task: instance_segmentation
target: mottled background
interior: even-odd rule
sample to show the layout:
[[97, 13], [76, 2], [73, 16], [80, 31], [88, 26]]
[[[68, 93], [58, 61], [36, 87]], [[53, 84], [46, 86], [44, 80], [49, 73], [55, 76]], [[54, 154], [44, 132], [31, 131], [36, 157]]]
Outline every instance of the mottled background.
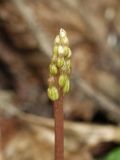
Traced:
[[[120, 0], [31, 0], [0, 0], [0, 146], [1, 150], [0, 155], [1, 160], [54, 160], [54, 134], [53, 121], [47, 118], [53, 118], [53, 110], [51, 101], [48, 98], [46, 93], [47, 87], [48, 70], [54, 39], [58, 33], [60, 28], [64, 28], [68, 35], [70, 42], [70, 47], [73, 53], [72, 58], [71, 90], [64, 100], [64, 110], [65, 120], [69, 120], [65, 124], [65, 160], [93, 160], [102, 157], [112, 150], [117, 148], [120, 143], [120, 129], [119, 125], [120, 121]], [[114, 158], [113, 160], [118, 160], [119, 159]]]

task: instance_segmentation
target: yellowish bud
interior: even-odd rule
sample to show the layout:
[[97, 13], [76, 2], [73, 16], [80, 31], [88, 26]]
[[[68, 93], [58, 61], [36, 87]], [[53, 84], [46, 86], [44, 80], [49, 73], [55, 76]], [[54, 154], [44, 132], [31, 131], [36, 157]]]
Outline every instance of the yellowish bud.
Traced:
[[57, 68], [55, 64], [50, 64], [50, 72], [52, 75], [56, 75], [57, 73]]
[[57, 35], [55, 39], [55, 42], [54, 43], [59, 45], [61, 41], [59, 35]]
[[52, 86], [53, 87], [48, 88], [47, 93], [48, 93], [48, 97], [53, 101], [58, 100], [59, 96], [59, 95], [58, 91], [56, 87]]

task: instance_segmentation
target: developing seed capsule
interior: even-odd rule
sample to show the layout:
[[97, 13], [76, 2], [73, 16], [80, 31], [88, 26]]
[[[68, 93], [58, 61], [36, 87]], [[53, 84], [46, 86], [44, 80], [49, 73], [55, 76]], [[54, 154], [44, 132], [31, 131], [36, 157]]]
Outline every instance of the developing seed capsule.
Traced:
[[70, 88], [70, 83], [69, 79], [66, 79], [65, 86], [64, 84], [63, 92], [64, 94], [69, 92]]
[[50, 64], [50, 71], [51, 75], [56, 75], [57, 73], [57, 68], [55, 64]]
[[58, 82], [60, 87], [64, 87], [65, 84], [67, 79], [68, 79], [67, 75], [65, 74], [61, 74], [63, 75], [60, 75]]
[[56, 87], [52, 86], [53, 87], [48, 88], [47, 93], [48, 93], [48, 97], [53, 101], [58, 100], [59, 96], [59, 95], [58, 91]]
[[59, 68], [63, 66], [65, 61], [64, 62], [64, 58], [62, 57], [58, 57], [57, 62], [57, 67], [59, 67]]

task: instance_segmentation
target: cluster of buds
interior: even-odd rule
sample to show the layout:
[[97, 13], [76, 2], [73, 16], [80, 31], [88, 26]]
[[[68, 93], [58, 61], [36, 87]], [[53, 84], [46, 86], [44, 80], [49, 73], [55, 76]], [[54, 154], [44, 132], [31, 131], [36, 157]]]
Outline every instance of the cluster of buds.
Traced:
[[48, 97], [53, 101], [58, 100], [60, 96], [61, 93], [63, 95], [69, 92], [70, 86], [70, 82], [69, 77], [71, 70], [71, 59], [70, 61], [71, 55], [71, 51], [69, 47], [69, 42], [65, 30], [61, 29], [60, 30], [59, 36], [58, 34], [55, 39], [53, 51], [51, 61], [49, 68], [50, 73], [48, 81], [49, 86], [48, 91]]

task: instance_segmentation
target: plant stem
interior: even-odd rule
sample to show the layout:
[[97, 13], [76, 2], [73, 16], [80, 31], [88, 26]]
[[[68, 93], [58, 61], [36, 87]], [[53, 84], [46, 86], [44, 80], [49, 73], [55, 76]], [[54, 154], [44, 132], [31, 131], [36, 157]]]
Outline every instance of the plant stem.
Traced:
[[54, 110], [55, 126], [55, 160], [64, 160], [64, 126], [63, 122], [64, 118], [63, 109], [63, 96], [61, 96], [58, 100], [54, 101]]

